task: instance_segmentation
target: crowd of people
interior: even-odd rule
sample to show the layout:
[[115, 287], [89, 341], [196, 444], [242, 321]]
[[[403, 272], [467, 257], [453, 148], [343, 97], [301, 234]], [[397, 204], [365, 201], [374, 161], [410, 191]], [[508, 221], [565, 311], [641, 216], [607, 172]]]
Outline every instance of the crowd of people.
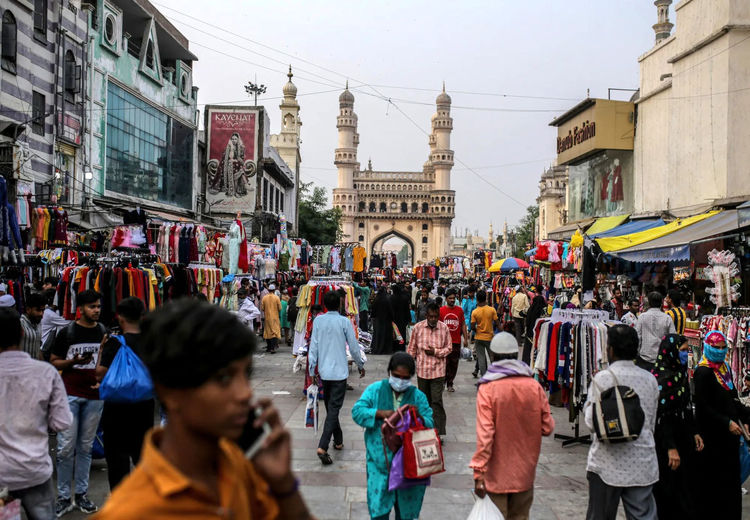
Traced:
[[[0, 432], [0, 486], [20, 501], [30, 520], [60, 517], [76, 508], [88, 514], [100, 509], [88, 497], [92, 450], [101, 424], [111, 494], [96, 518], [182, 518], [187, 514], [224, 510], [239, 518], [311, 518], [291, 468], [291, 439], [270, 399], [254, 399], [250, 381], [259, 336], [268, 354], [276, 353], [295, 323], [297, 287], [265, 284], [260, 292], [243, 285], [238, 291], [237, 313], [198, 299], [178, 300], [148, 314], [142, 300], [127, 297], [117, 304], [115, 329], [100, 323], [101, 295], [90, 289], [77, 294], [78, 320], [62, 321], [54, 305], [53, 279], [50, 287], [28, 295], [22, 317], [0, 293]], [[477, 443], [471, 462], [476, 497], [489, 499], [507, 519], [528, 519], [542, 439], [554, 431], [549, 396], [529, 366], [535, 322], [551, 311], [547, 290], [515, 286], [507, 322], [502, 321], [482, 282], [405, 281], [389, 286], [365, 279], [357, 284], [359, 329], [373, 332], [371, 354], [390, 356], [386, 377], [369, 385], [352, 407], [352, 419], [365, 430], [368, 508], [372, 518], [418, 519], [427, 485], [388, 490], [393, 454], [385, 450], [380, 426], [406, 404], [415, 408], [424, 427], [433, 428], [444, 446], [449, 428], [442, 392], [453, 392], [462, 356], [474, 362]], [[727, 339], [720, 331], [708, 331], [692, 380], [688, 374], [689, 345], [683, 334], [687, 317], [678, 291], [668, 292], [666, 313], [662, 292], [652, 291], [643, 302], [624, 302], [616, 291], [611, 301], [577, 302], [588, 307], [609, 308], [615, 321], [607, 331], [607, 367], [600, 370], [589, 388], [583, 414], [586, 425], [594, 432], [601, 400], [612, 387], [625, 387], [637, 395], [644, 420], [636, 439], [610, 444], [593, 434], [586, 467], [589, 488], [588, 519], [614, 519], [621, 502], [629, 519], [706, 518], [720, 510], [723, 518], [741, 518], [740, 438], [749, 437], [750, 410], [738, 398], [748, 388], [736, 388], [726, 360]], [[366, 373], [356, 334], [337, 291], [328, 291], [314, 317], [307, 356], [307, 376], [319, 378], [326, 414], [316, 454], [324, 466], [335, 462], [328, 449], [344, 450], [344, 430], [340, 423], [352, 362], [364, 378]], [[98, 390], [126, 346], [147, 368], [155, 393], [146, 399], [121, 401], [102, 400]], [[249, 459], [236, 442], [250, 428], [265, 429], [265, 438]], [[49, 456], [50, 442], [55, 446], [55, 463]]]

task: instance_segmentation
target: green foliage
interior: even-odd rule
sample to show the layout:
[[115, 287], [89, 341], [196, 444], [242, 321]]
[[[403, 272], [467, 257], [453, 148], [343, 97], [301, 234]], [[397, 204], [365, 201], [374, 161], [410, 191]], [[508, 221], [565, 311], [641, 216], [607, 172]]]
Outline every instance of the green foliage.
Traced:
[[299, 226], [299, 236], [305, 238], [313, 245], [333, 244], [340, 241], [342, 235], [341, 224], [341, 211], [337, 208], [328, 209], [325, 189], [321, 187], [316, 187], [311, 183], [300, 183]]
[[518, 257], [534, 245], [536, 220], [539, 215], [539, 208], [537, 205], [527, 207], [527, 214], [520, 220], [519, 225], [515, 227], [509, 239], [510, 245], [514, 248], [513, 255]]

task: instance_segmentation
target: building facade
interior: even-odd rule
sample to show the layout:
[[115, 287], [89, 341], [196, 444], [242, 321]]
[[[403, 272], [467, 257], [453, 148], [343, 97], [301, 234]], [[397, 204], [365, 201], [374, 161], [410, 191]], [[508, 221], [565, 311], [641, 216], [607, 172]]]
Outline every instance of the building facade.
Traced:
[[87, 37], [88, 3], [57, 0], [14, 0], [3, 2], [0, 12], [2, 19], [1, 33], [0, 94], [3, 98], [0, 113], [0, 172], [8, 181], [11, 197], [16, 193], [31, 194], [37, 204], [61, 203], [68, 204], [82, 191], [76, 179], [82, 168], [83, 156], [81, 152], [82, 138], [85, 122], [83, 117], [84, 99], [82, 92], [86, 67], [85, 52]]
[[640, 93], [636, 102], [638, 115], [636, 134], [634, 172], [634, 208], [637, 213], [649, 214], [667, 211], [677, 216], [698, 212], [716, 203], [750, 198], [750, 146], [750, 120], [747, 116], [750, 106], [750, 8], [748, 0], [683, 0], [675, 4], [676, 32], [670, 36], [671, 24], [667, 16], [671, 0], [657, 0], [656, 45], [640, 57]]
[[97, 0], [93, 7], [89, 27], [89, 67], [88, 86], [90, 123], [85, 137], [91, 164], [90, 173], [81, 177], [95, 202], [104, 206], [143, 206], [147, 209], [165, 212], [169, 215], [194, 215], [200, 190], [198, 178], [198, 127], [197, 90], [192, 81], [193, 62], [197, 59], [189, 49], [189, 41], [147, 0]]
[[552, 166], [543, 172], [539, 185], [539, 196], [536, 201], [539, 207], [539, 220], [537, 237], [542, 240], [546, 240], [550, 231], [558, 228], [567, 222], [567, 198], [568, 168], [564, 166]]
[[360, 243], [370, 255], [387, 239], [394, 236], [401, 238], [411, 247], [413, 266], [450, 253], [450, 231], [455, 212], [455, 192], [450, 187], [450, 177], [455, 153], [450, 149], [450, 136], [454, 125], [450, 112], [451, 98], [443, 91], [436, 99], [437, 111], [432, 117], [432, 132], [429, 138], [430, 155], [421, 172], [390, 172], [373, 170], [371, 161], [363, 171], [357, 158], [359, 135], [357, 131], [358, 118], [354, 110], [354, 97], [348, 86], [339, 98], [339, 112], [337, 123], [339, 137], [334, 162], [338, 170], [338, 186], [333, 191], [333, 205], [342, 210], [342, 227], [345, 241]]

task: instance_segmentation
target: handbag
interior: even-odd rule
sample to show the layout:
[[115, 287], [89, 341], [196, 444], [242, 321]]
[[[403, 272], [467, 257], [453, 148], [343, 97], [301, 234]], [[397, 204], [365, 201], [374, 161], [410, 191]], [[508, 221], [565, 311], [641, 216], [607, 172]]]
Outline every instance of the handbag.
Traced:
[[593, 402], [594, 429], [599, 441], [609, 443], [619, 443], [633, 441], [639, 437], [645, 421], [645, 415], [641, 407], [639, 396], [632, 388], [620, 385], [612, 371], [607, 371], [614, 380], [614, 386], [602, 392], [594, 378], [593, 383], [598, 393], [598, 398]]
[[445, 471], [442, 447], [437, 430], [433, 428], [427, 428], [422, 425], [417, 425], [403, 433], [403, 443], [404, 475], [408, 478], [424, 478]]
[[125, 342], [123, 336], [119, 335], [110, 336], [120, 341], [120, 347], [112, 363], [102, 381], [99, 389], [100, 399], [107, 401], [129, 403], [143, 401], [154, 397], [153, 384], [148, 370], [142, 361]]
[[391, 416], [384, 420], [381, 426], [381, 433], [384, 444], [392, 453], [396, 453], [401, 447], [403, 442], [400, 432], [406, 431], [410, 425], [417, 424], [417, 417], [421, 418], [413, 405], [405, 404], [398, 408]]

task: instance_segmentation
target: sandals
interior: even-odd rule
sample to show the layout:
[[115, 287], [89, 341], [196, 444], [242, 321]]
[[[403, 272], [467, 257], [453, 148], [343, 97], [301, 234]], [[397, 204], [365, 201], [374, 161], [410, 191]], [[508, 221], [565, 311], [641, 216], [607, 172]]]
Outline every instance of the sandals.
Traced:
[[334, 448], [335, 450], [340, 451], [344, 449], [344, 445], [343, 443], [339, 445], [335, 445], [334, 443]]
[[447, 388], [447, 392], [455, 392], [455, 388], [452, 386], [448, 386]]
[[333, 461], [329, 454], [326, 452], [323, 453], [317, 452], [317, 455], [323, 465], [329, 465], [333, 464]]

